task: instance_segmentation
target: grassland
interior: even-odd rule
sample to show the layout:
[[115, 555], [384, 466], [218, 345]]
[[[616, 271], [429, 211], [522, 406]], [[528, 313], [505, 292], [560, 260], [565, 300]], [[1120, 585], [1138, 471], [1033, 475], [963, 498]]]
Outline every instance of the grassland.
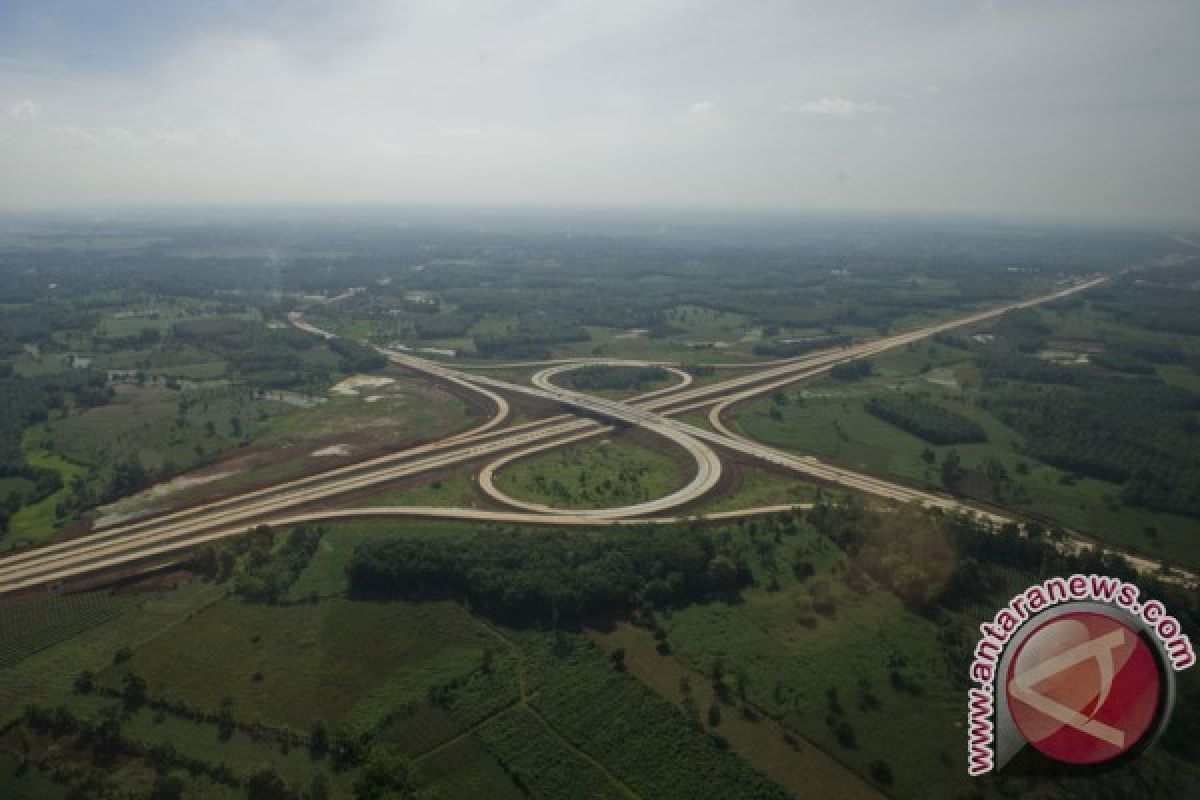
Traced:
[[496, 474], [497, 487], [516, 498], [563, 508], [598, 508], [633, 504], [661, 496], [683, 485], [687, 478], [682, 466], [670, 457], [640, 445], [623, 435], [593, 441], [587, 441], [521, 459], [506, 466]]
[[465, 508], [476, 507], [486, 502], [486, 498], [477, 488], [474, 477], [468, 473], [460, 473], [416, 481], [402, 488], [386, 489], [355, 503], [373, 505], [456, 507]]
[[811, 502], [816, 494], [817, 486], [759, 466], [739, 465], [732, 475], [729, 485], [715, 497], [689, 510], [689, 513], [701, 514], [768, 506]]

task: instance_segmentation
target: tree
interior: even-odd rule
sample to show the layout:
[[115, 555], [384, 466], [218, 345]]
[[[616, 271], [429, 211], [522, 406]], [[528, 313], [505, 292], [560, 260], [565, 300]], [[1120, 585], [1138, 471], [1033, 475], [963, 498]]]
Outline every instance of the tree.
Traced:
[[362, 774], [354, 781], [354, 791], [356, 800], [380, 800], [394, 796], [405, 797], [411, 790], [408, 761], [401, 755], [385, 750], [375, 752]]
[[149, 796], [149, 800], [182, 800], [185, 785], [182, 779], [177, 776], [159, 776], [155, 780]]
[[894, 782], [893, 774], [889, 765], [885, 762], [881, 760], [877, 760], [870, 765], [870, 773], [873, 779], [878, 783], [885, 786], [891, 786]]
[[74, 691], [79, 694], [90, 694], [95, 688], [95, 674], [90, 670], [85, 669], [79, 673], [74, 682]]
[[233, 714], [233, 700], [228, 697], [224, 697], [221, 702], [217, 717], [218, 732], [218, 736], [221, 741], [227, 741], [232, 738], [236, 725], [236, 721]]
[[315, 774], [310, 783], [306, 800], [329, 800], [330, 792], [327, 777], [322, 773]]
[[257, 772], [246, 781], [245, 786], [248, 800], [292, 800], [292, 796], [283, 780], [273, 768], [265, 768]]
[[714, 700], [709, 707], [707, 715], [708, 723], [710, 727], [716, 727], [721, 724], [722, 716], [720, 705]]
[[129, 672], [124, 677], [122, 693], [122, 700], [126, 710], [138, 710], [147, 700], [147, 684], [145, 679], [135, 673]]
[[329, 746], [329, 734], [327, 726], [323, 720], [316, 720], [311, 727], [309, 737], [309, 750], [312, 757], [318, 759], [322, 757], [328, 752]]
[[941, 479], [944, 487], [951, 491], [956, 491], [967, 473], [961, 462], [961, 459], [956, 449], [951, 449], [944, 458], [941, 467]]

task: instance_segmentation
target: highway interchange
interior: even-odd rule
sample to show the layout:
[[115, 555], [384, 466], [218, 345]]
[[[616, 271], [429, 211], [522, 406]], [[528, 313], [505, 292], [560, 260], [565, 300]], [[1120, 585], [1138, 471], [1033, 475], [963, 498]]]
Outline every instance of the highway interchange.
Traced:
[[[594, 525], [664, 524], [697, 517], [676, 511], [708, 494], [722, 477], [722, 451], [888, 500], [971, 512], [992, 523], [1012, 522], [1013, 517], [973, 507], [955, 498], [907, 487], [766, 447], [734, 432], [722, 421], [722, 414], [736, 403], [826, 371], [840, 363], [863, 358], [950, 330], [986, 321], [1017, 308], [1049, 302], [1107, 281], [1097, 276], [1054, 292], [865, 343], [763, 364], [749, 374], [696, 387], [690, 374], [666, 364], [678, 384], [625, 401], [610, 400], [561, 388], [552, 379], [586, 364], [642, 364], [647, 362], [584, 359], [549, 362], [526, 386], [459, 370], [403, 352], [381, 350], [394, 364], [483, 397], [495, 409], [489, 419], [470, 430], [442, 440], [188, 508], [105, 528], [85, 536], [19, 552], [0, 559], [0, 594], [52, 588], [101, 573], [130, 574], [184, 558], [191, 548], [265, 524], [283, 525], [351, 517], [442, 518], [518, 524]], [[499, 491], [493, 479], [497, 470], [518, 458], [609, 432], [617, 425], [638, 427], [673, 444], [694, 461], [693, 476], [684, 486], [664, 496], [626, 507], [564, 510], [518, 500]], [[418, 507], [320, 508], [315, 505], [339, 496], [437, 470], [483, 462], [477, 478], [481, 490], [506, 510]], [[566, 412], [504, 428], [513, 413], [505, 396], [524, 395], [562, 407]], [[707, 407], [710, 430], [673, 419], [674, 415]], [[705, 515], [717, 519], [787, 510], [787, 505]], [[289, 319], [297, 328], [327, 338], [333, 337], [294, 312]], [[1130, 558], [1137, 569], [1156, 572], [1161, 565], [1148, 559]], [[1073, 549], [1087, 545], [1081, 538], [1069, 538], [1062, 546]], [[1195, 577], [1181, 573], [1178, 579], [1191, 583]]]

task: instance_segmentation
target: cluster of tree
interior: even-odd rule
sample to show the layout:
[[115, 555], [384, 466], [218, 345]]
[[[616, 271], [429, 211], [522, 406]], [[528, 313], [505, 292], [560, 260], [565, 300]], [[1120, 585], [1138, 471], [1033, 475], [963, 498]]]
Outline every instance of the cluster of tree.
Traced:
[[301, 382], [305, 362], [302, 355], [318, 345], [319, 339], [291, 329], [270, 329], [261, 323], [237, 318], [220, 317], [179, 321], [171, 327], [171, 337], [174, 341], [208, 352], [226, 361], [239, 376], [256, 385], [270, 387], [288, 387]]
[[776, 358], [788, 358], [798, 356], [813, 351], [845, 346], [851, 344], [851, 336], [843, 334], [808, 338], [796, 341], [763, 341], [754, 345], [753, 352], [757, 355]]
[[979, 424], [952, 410], [910, 393], [894, 392], [870, 398], [864, 406], [868, 412], [932, 444], [941, 445], [987, 441], [987, 435]]
[[337, 370], [342, 373], [350, 374], [380, 370], [388, 364], [386, 357], [375, 350], [347, 339], [339, 338], [327, 341], [328, 346], [338, 357]]
[[837, 380], [849, 382], [856, 381], [869, 376], [873, 373], [873, 365], [868, 359], [857, 359], [836, 364], [830, 370], [830, 376]]
[[564, 382], [572, 388], [582, 391], [603, 390], [642, 390], [655, 383], [666, 379], [669, 375], [663, 368], [655, 366], [602, 366], [598, 365], [585, 367], [566, 373]]
[[276, 545], [276, 534], [269, 526], [261, 525], [247, 535], [233, 538], [221, 544], [209, 543], [196, 549], [188, 562], [189, 569], [211, 580], [223, 581], [235, 578], [235, 591], [247, 600], [266, 603], [278, 603], [311, 560], [316, 551], [323, 533], [323, 529], [298, 526], [291, 531], [280, 545]]
[[388, 362], [377, 351], [346, 339], [338, 338], [325, 341], [291, 328], [270, 328], [259, 322], [230, 317], [220, 317], [179, 321], [172, 326], [170, 344], [185, 344], [210, 353], [229, 362], [231, 367], [243, 380], [253, 385], [273, 388], [294, 386], [323, 380], [330, 368], [347, 375], [381, 369]]
[[[97, 766], [108, 767], [119, 759], [141, 759], [159, 775], [147, 793], [128, 794], [122, 791], [118, 783], [91, 771], [67, 769], [60, 759], [48, 776], [54, 781], [72, 785], [67, 797], [126, 797], [150, 800], [181, 800], [187, 796], [187, 784], [180, 775], [184, 772], [193, 779], [200, 777], [235, 790], [241, 788], [248, 800], [328, 800], [331, 796], [328, 777], [318, 772], [310, 781], [306, 790], [289, 787], [273, 768], [265, 767], [241, 777], [224, 762], [213, 762], [179, 752], [171, 742], [148, 743], [125, 734], [126, 716], [132, 709], [106, 708], [94, 717], [81, 717], [62, 704], [52, 708], [30, 704], [20, 719], [21, 724], [33, 732], [57, 740], [69, 738], [76, 754], [88, 753]], [[376, 775], [355, 781], [355, 798], [406, 797], [406, 794], [380, 794], [373, 790], [379, 785], [408, 789], [407, 771], [399, 771], [405, 779], [401, 784]]]
[[1001, 317], [994, 329], [995, 335], [1001, 339], [1004, 344], [1021, 353], [1034, 353], [1042, 349], [1052, 330], [1036, 309], [1025, 308], [1008, 312]]
[[1023, 449], [1032, 456], [1061, 469], [1125, 485], [1120, 496], [1128, 504], [1192, 515], [1200, 515], [1200, 466], [1194, 457], [1200, 446], [1200, 427], [1195, 416], [1200, 408], [1200, 395], [1155, 381], [1118, 381], [1081, 377], [1082, 386], [1035, 386], [1014, 383], [986, 394], [982, 401], [987, 409], [1024, 436]]
[[31, 491], [21, 494], [14, 493], [0, 499], [0, 533], [5, 532], [11, 514], [24, 505], [38, 501], [62, 487], [61, 477], [56, 470], [26, 464], [22, 441], [26, 427], [45, 421], [52, 412], [63, 412], [70, 407], [91, 407], [106, 403], [112, 396], [112, 389], [107, 386], [104, 373], [93, 370], [73, 370], [30, 377], [15, 375], [9, 367], [0, 376], [0, 478], [17, 477], [31, 482]]
[[479, 612], [514, 625], [573, 623], [594, 615], [621, 613], [645, 604], [663, 606], [733, 595], [752, 581], [748, 567], [730, 554], [720, 552], [709, 535], [692, 530], [654, 528], [603, 532], [514, 531], [478, 533], [455, 539], [400, 539], [359, 546], [346, 569], [351, 594], [362, 597], [400, 597], [408, 599], [462, 598]]
[[36, 304], [20, 305], [6, 305], [19, 302], [16, 298], [6, 297], [6, 304], [0, 311], [0, 355], [20, 353], [24, 344], [48, 345], [52, 343], [54, 333], [90, 331], [101, 317], [97, 312], [82, 310], [70, 303], [44, 299]]

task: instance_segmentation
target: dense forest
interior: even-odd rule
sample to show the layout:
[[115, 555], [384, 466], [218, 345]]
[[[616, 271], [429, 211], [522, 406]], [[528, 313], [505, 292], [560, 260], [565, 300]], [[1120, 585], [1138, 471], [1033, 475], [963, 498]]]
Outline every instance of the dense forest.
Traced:
[[350, 591], [357, 597], [398, 597], [408, 599], [461, 599], [483, 614], [513, 624], [573, 624], [597, 615], [619, 614], [644, 605], [659, 607], [717, 597], [730, 597], [752, 579], [746, 566], [730, 554], [719, 551], [710, 536], [702, 532], [654, 527], [634, 530], [618, 529], [596, 533], [542, 531], [477, 533], [463, 540], [402, 539], [359, 546], [347, 568]]

